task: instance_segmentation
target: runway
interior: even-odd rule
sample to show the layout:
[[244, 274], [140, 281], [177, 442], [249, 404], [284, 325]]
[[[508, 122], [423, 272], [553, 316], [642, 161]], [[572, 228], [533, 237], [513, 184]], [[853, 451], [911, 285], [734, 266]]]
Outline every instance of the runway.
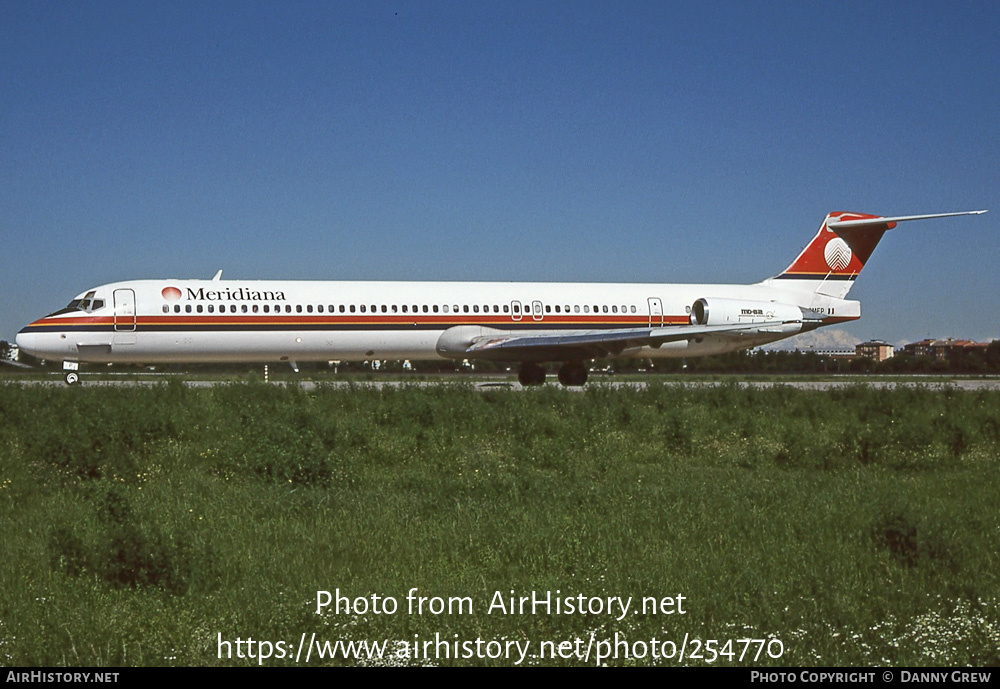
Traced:
[[[352, 387], [374, 389], [445, 386], [469, 386], [480, 391], [514, 390], [519, 391], [543, 388], [560, 388], [569, 391], [582, 392], [593, 387], [644, 389], [649, 386], [667, 386], [705, 388], [733, 385], [761, 389], [781, 387], [803, 390], [824, 391], [857, 386], [879, 389], [916, 388], [939, 390], [954, 389], [966, 391], [1000, 391], [1000, 377], [957, 379], [946, 377], [928, 376], [924, 378], [889, 379], [853, 377], [842, 379], [816, 380], [759, 380], [733, 379], [704, 381], [662, 380], [611, 380], [593, 379], [582, 387], [563, 387], [553, 380], [543, 386], [522, 386], [513, 378], [480, 379], [468, 380], [450, 377], [437, 380], [335, 380], [323, 381], [305, 380], [298, 382], [291, 380], [272, 381], [268, 384], [278, 386], [296, 386], [308, 392], [324, 388], [340, 389]], [[147, 375], [139, 377], [108, 378], [106, 373], [98, 379], [88, 379], [86, 373], [78, 386], [66, 386], [61, 377], [39, 380], [8, 378], [7, 382], [14, 384], [55, 386], [70, 389], [96, 387], [118, 387], [159, 385], [182, 377], [175, 374]], [[240, 380], [202, 379], [196, 377], [180, 381], [186, 386], [193, 388], [208, 388], [220, 385], [241, 384], [245, 382]]]

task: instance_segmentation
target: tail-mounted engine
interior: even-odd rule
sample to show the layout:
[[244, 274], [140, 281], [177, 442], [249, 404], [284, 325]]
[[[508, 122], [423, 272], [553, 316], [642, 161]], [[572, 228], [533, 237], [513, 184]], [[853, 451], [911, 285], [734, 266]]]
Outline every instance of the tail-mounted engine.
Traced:
[[804, 321], [804, 315], [801, 308], [791, 304], [718, 298], [700, 298], [692, 304], [690, 311], [690, 324], [706, 326], [719, 325], [748, 325], [779, 322], [784, 323]]

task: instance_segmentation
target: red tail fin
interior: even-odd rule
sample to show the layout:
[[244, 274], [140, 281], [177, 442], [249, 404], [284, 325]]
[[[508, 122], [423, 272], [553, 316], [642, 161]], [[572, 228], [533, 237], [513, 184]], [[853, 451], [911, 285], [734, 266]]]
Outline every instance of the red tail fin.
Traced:
[[881, 216], [844, 212], [835, 212], [828, 215], [814, 238], [784, 272], [777, 277], [792, 276], [802, 276], [806, 279], [853, 279], [862, 269], [886, 230], [894, 228], [897, 223], [889, 221], [880, 223], [876, 222], [854, 227], [837, 227], [837, 223], [858, 220], [878, 221]]
[[783, 273], [772, 279], [800, 281], [794, 284], [803, 290], [841, 298], [845, 296], [885, 232], [896, 227], [897, 222], [964, 215], [982, 214], [987, 211], [972, 211], [940, 214], [888, 217], [848, 212], [835, 212], [828, 214], [814, 238]]

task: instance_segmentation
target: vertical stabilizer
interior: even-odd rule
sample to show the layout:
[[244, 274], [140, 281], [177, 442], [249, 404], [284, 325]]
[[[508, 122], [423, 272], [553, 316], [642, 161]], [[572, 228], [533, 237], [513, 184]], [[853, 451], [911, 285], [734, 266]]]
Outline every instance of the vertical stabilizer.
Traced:
[[771, 279], [797, 291], [815, 293], [840, 299], [845, 297], [885, 232], [896, 227], [897, 222], [983, 213], [987, 211], [976, 211], [926, 215], [888, 217], [841, 211], [828, 214], [814, 238], [788, 267], [785, 271]]
[[[814, 238], [800, 253], [784, 272], [776, 276], [774, 280], [795, 281], [788, 284], [797, 290], [817, 293], [837, 298], [844, 298], [885, 232], [895, 226], [895, 222], [882, 222], [879, 216], [846, 212], [834, 212], [827, 215]], [[843, 228], [838, 232], [833, 229], [838, 223], [850, 220], [867, 220], [873, 222], [850, 230]]]

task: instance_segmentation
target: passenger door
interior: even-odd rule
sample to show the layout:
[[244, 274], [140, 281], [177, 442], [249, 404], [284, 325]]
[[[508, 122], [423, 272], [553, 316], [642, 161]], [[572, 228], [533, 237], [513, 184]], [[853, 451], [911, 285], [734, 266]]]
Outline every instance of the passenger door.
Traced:
[[113, 344], [135, 344], [136, 340], [135, 330], [137, 325], [135, 299], [135, 292], [131, 289], [115, 289], [114, 294], [114, 327]]

